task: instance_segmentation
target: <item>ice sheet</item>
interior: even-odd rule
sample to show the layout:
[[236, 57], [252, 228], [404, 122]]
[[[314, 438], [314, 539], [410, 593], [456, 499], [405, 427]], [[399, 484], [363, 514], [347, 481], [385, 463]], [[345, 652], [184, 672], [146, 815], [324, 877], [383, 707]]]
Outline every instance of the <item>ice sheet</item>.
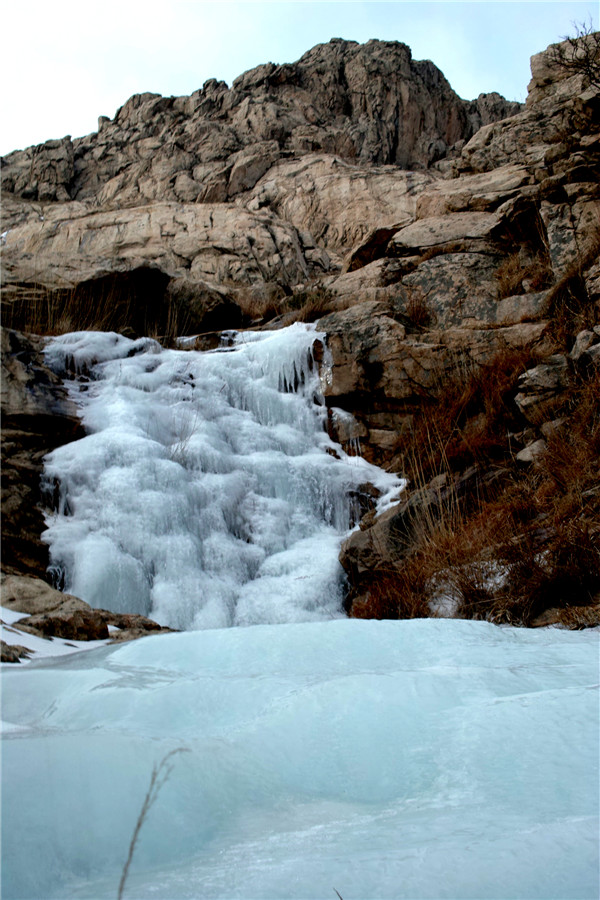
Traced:
[[598, 632], [504, 630], [484, 623], [456, 621], [367, 622], [339, 620], [330, 622], [218, 630], [159, 636], [4, 673], [3, 719], [21, 729], [5, 736], [3, 755], [3, 899], [114, 898], [130, 838], [154, 764], [173, 748], [185, 747], [144, 826], [125, 895], [129, 898], [334, 898], [333, 887], [347, 900], [386, 898], [477, 900], [596, 900], [598, 893]]

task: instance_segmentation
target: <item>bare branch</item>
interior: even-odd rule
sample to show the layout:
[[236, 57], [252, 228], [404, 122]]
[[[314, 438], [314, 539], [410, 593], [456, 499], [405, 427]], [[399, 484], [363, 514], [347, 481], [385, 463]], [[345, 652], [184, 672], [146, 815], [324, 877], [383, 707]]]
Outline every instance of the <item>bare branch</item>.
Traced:
[[168, 761], [177, 754], [190, 751], [186, 748], [177, 748], [165, 755], [158, 765], [154, 763], [149, 784], [133, 833], [129, 847], [127, 859], [123, 868], [117, 896], [117, 900], [122, 900], [123, 893], [129, 870], [141, 829], [148, 813], [155, 801], [161, 789], [172, 773], [173, 764]]
[[562, 43], [554, 46], [552, 50], [552, 59], [559, 68], [571, 74], [579, 74], [583, 75], [588, 85], [600, 90], [600, 32], [594, 31], [591, 23], [574, 24], [575, 34], [571, 36], [564, 36]]

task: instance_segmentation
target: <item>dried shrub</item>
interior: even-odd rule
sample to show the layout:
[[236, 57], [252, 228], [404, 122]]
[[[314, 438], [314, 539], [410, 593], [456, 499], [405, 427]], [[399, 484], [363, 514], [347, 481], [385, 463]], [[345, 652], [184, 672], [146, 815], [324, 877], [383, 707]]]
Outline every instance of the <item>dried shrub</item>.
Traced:
[[477, 516], [469, 517], [455, 493], [451, 490], [438, 504], [415, 505], [412, 511], [413, 535], [409, 550], [392, 564], [387, 564], [352, 607], [352, 615], [357, 617], [400, 618], [428, 617], [434, 615], [456, 615], [472, 618], [486, 618], [491, 599], [489, 584], [494, 565], [489, 553], [496, 525], [490, 518], [480, 522]]
[[591, 20], [589, 24], [584, 24], [575, 25], [575, 35], [563, 37], [563, 43], [555, 45], [551, 48], [551, 57], [556, 66], [570, 75], [579, 74], [583, 75], [587, 85], [600, 89], [600, 32], [594, 32]]
[[529, 625], [548, 608], [568, 609], [572, 606], [578, 607], [595, 604], [600, 597], [600, 545], [597, 538], [585, 524], [576, 520], [568, 520], [554, 528], [537, 529], [531, 528], [518, 536], [512, 543], [505, 544], [500, 550], [506, 570], [506, 579], [503, 590], [505, 601], [503, 614], [500, 620], [508, 623]]
[[333, 308], [334, 296], [329, 290], [321, 286], [317, 286], [293, 293], [285, 292], [284, 289], [273, 290], [250, 289], [238, 292], [236, 302], [241, 309], [245, 319], [255, 325], [264, 325], [277, 320], [278, 324], [288, 325], [296, 321], [313, 322]]
[[4, 326], [26, 332], [42, 335], [59, 334], [82, 330], [116, 331], [137, 336], [156, 334], [169, 341], [185, 329], [189, 313], [184, 304], [172, 298], [166, 288], [170, 278], [160, 271], [148, 268], [142, 268], [125, 273], [117, 273], [88, 281], [71, 288], [50, 288], [41, 284], [17, 284], [4, 287], [2, 299], [2, 320]]
[[499, 300], [507, 297], [544, 290], [552, 285], [552, 272], [547, 260], [542, 256], [538, 255], [529, 263], [523, 264], [518, 252], [506, 258], [495, 273], [495, 277], [498, 283], [497, 296]]
[[235, 298], [237, 304], [240, 308], [245, 320], [251, 324], [258, 325], [268, 322], [282, 315], [286, 310], [286, 294], [284, 289], [280, 287], [262, 286], [245, 288], [238, 291]]
[[513, 399], [519, 375], [538, 361], [531, 349], [513, 349], [505, 347], [484, 363], [478, 363], [466, 354], [456, 357], [439, 372], [435, 383], [428, 396], [422, 398], [420, 407], [414, 418], [412, 432], [408, 439], [403, 436], [394, 465], [419, 484], [443, 472], [463, 469], [471, 465], [499, 462], [511, 453], [506, 442], [506, 431], [519, 429], [518, 415]]
[[[567, 617], [569, 609], [576, 606], [581, 624], [600, 624], [597, 607], [600, 600], [600, 527], [575, 517], [552, 525], [552, 511], [532, 502], [524, 522], [517, 498], [524, 488], [516, 480], [508, 491], [500, 490], [493, 499], [482, 498], [474, 510], [459, 500], [455, 510], [444, 504], [426, 512], [415, 534], [410, 552], [375, 578], [366, 593], [352, 608], [353, 617], [408, 618], [436, 615], [485, 620], [496, 623], [529, 626], [548, 608], [564, 610]], [[590, 613], [582, 616], [581, 608], [590, 607]], [[420, 517], [424, 510], [416, 509], [415, 516]]]
[[373, 619], [399, 619], [422, 618], [430, 615], [425, 593], [419, 583], [409, 578], [408, 570], [403, 565], [386, 572], [380, 573], [369, 585], [365, 592], [353, 602], [351, 612], [352, 618]]
[[[436, 439], [434, 432], [441, 433], [443, 423], [430, 421], [427, 441], [413, 451], [412, 471], [414, 504], [410, 508], [410, 539], [383, 563], [352, 609], [352, 615], [399, 618], [438, 614], [526, 626], [544, 624], [546, 611], [553, 610], [550, 620], [572, 627], [588, 627], [600, 623], [600, 373], [597, 368], [582, 374], [564, 403], [567, 424], [547, 437], [547, 450], [532, 467], [522, 468], [512, 461], [505, 431], [503, 469], [490, 468], [489, 455], [467, 492], [457, 462], [448, 455], [449, 441]], [[430, 477], [442, 471], [446, 474], [432, 483]], [[446, 411], [454, 405], [446, 400]]]
[[410, 325], [419, 330], [423, 330], [434, 325], [436, 320], [436, 315], [428, 296], [422, 288], [418, 286], [406, 287], [407, 295], [407, 299], [405, 309], [405, 313]]

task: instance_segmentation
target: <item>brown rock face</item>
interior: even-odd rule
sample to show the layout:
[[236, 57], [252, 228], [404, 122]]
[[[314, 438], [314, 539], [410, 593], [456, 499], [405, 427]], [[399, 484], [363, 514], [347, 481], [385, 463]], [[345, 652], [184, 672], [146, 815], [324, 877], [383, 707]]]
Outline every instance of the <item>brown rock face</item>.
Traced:
[[84, 434], [74, 406], [68, 399], [60, 380], [43, 363], [40, 339], [1, 328], [2, 374], [1, 394], [2, 408], [2, 565], [4, 571], [15, 574], [33, 573], [44, 577], [48, 563], [47, 548], [39, 537], [44, 529], [43, 510], [44, 503], [40, 485], [44, 456], [52, 449]]
[[[459, 142], [467, 141], [482, 123], [515, 111], [499, 96], [469, 103], [459, 98], [433, 63], [414, 61], [406, 44], [372, 41], [364, 45], [335, 39], [308, 52], [296, 64], [277, 66], [270, 63], [243, 74], [229, 87], [212, 80], [189, 97], [166, 98], [150, 93], [132, 96], [111, 120], [101, 116], [97, 133], [74, 140], [67, 137], [10, 154], [3, 160], [4, 226], [3, 281], [21, 298], [32, 284], [62, 289], [150, 266], [171, 279], [174, 292], [227, 294], [229, 319], [203, 323], [197, 307], [189, 317], [189, 331], [239, 325], [230, 298], [247, 285], [279, 285], [287, 293], [341, 267], [343, 257], [385, 218], [393, 225], [410, 223], [419, 191], [433, 180], [425, 171]], [[20, 327], [5, 305], [4, 323]], [[421, 177], [401, 170], [423, 170]]]
[[[311, 49], [297, 63], [278, 66], [269, 63], [242, 74], [230, 88], [211, 80], [189, 97], [167, 98], [151, 93], [132, 96], [111, 121], [103, 116], [98, 132], [85, 138], [55, 140], [6, 157], [5, 187], [17, 195], [41, 201], [82, 200], [99, 195], [100, 202], [135, 200], [220, 201], [252, 188], [280, 156], [322, 152], [370, 163], [397, 165], [407, 169], [423, 168], [444, 156], [450, 146], [469, 137], [482, 125], [516, 112], [520, 105], [508, 103], [497, 94], [483, 95], [471, 104], [460, 99], [433, 63], [413, 61], [409, 47], [397, 42], [370, 41], [364, 45], [336, 39]], [[212, 196], [207, 196], [208, 181], [212, 187]]]

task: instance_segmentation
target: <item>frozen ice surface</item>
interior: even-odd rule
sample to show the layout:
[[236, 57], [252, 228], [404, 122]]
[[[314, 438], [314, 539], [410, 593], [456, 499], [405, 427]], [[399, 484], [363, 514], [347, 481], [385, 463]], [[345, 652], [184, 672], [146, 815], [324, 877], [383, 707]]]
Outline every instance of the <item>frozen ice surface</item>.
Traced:
[[125, 894], [126, 898], [173, 900], [180, 898], [329, 898], [336, 888], [345, 900], [388, 898], [472, 900], [596, 900], [598, 891], [598, 633], [499, 628], [485, 623], [433, 619], [401, 622], [335, 621], [193, 632], [151, 637], [3, 672], [3, 718], [8, 724], [3, 747], [3, 900], [113, 899], [153, 765], [175, 747], [190, 751], [173, 758], [173, 770], [143, 828]]
[[402, 483], [333, 445], [326, 433], [311, 328], [299, 325], [281, 331], [233, 335], [227, 352], [164, 351], [151, 340], [130, 341], [118, 335], [79, 333], [53, 339], [47, 357], [55, 369], [79, 374], [70, 388], [90, 433], [82, 440], [58, 449], [47, 460], [47, 477], [60, 485], [60, 509], [48, 523], [50, 551], [67, 589], [97, 606], [150, 614], [167, 625], [194, 630], [40, 660], [2, 672], [2, 897], [6, 900], [114, 900], [130, 840], [154, 766], [172, 750], [182, 748], [141, 832], [125, 894], [130, 900], [265, 900], [334, 898], [336, 888], [345, 900], [596, 900], [598, 893], [598, 632], [526, 631], [461, 621], [360, 622], [340, 617], [339, 545], [351, 522], [351, 495], [365, 480], [376, 484], [386, 505]]
[[149, 615], [161, 623], [181, 630], [327, 619], [341, 616], [342, 574], [338, 559], [340, 543], [351, 525], [353, 494], [367, 480], [378, 486], [386, 502], [402, 488], [402, 480], [343, 452], [327, 435], [318, 372], [311, 350], [317, 334], [311, 326], [297, 324], [276, 332], [249, 332], [229, 336], [233, 346], [210, 352], [164, 350], [148, 338], [132, 341], [117, 334], [80, 332], [52, 339], [46, 350], [47, 361], [58, 371], [90, 375], [92, 380], [72, 380], [71, 392], [90, 434], [53, 452], [46, 460], [46, 479], [60, 484], [60, 508], [48, 522], [46, 536], [55, 570], [64, 574], [64, 589], [98, 607]]

